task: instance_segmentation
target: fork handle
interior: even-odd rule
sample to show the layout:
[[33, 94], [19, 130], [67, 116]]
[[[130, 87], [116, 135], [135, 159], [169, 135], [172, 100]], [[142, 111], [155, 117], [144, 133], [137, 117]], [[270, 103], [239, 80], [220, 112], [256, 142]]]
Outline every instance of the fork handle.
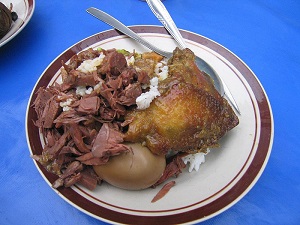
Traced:
[[170, 58], [171, 54], [170, 52], [163, 51], [152, 44], [127, 27], [125, 25], [115, 18], [104, 12], [96, 8], [92, 7], [88, 8], [86, 11], [95, 17], [108, 24], [121, 32], [126, 35], [132, 38], [148, 48], [153, 51], [159, 54], [168, 58]]
[[181, 49], [187, 48], [186, 47], [186, 45], [181, 34], [178, 29], [174, 22], [169, 13], [165, 7], [162, 3], [161, 0], [146, 0], [147, 3], [154, 14], [164, 26], [173, 37], [179, 45]]

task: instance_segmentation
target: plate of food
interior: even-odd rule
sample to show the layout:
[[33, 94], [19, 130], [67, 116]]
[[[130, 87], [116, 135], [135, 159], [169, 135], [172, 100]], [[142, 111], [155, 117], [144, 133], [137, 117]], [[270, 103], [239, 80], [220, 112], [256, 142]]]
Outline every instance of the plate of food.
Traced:
[[18, 33], [20, 33], [30, 20], [33, 14], [35, 7], [35, 1], [33, 0], [4, 0], [0, 2], [1, 11], [0, 18], [0, 47], [4, 45], [14, 38]]
[[[267, 95], [256, 76], [244, 62], [223, 46], [205, 37], [185, 30], [180, 30], [187, 43], [187, 49], [176, 48], [176, 43], [162, 26], [131, 26], [133, 30], [158, 47], [174, 53], [171, 59], [166, 59], [152, 52], [138, 43], [114, 30], [110, 30], [99, 33], [80, 41], [59, 55], [44, 71], [34, 86], [28, 104], [26, 116], [26, 133], [30, 154], [39, 172], [52, 189], [67, 202], [85, 213], [102, 221], [117, 224], [184, 224], [200, 222], [218, 215], [239, 201], [255, 184], [264, 170], [271, 152], [274, 129], [272, 111]], [[195, 54], [205, 60], [226, 83], [239, 107], [241, 114], [236, 113], [225, 98], [216, 91], [209, 76], [196, 67], [194, 61]]]

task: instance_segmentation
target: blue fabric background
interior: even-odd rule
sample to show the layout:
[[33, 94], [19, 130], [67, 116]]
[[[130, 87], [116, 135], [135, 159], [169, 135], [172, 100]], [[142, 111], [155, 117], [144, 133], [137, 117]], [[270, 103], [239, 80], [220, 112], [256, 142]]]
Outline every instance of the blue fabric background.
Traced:
[[[164, 3], [179, 28], [191, 31], [207, 37], [226, 47], [243, 60], [253, 71], [261, 82], [270, 100], [274, 116], [275, 130], [273, 149], [267, 167], [259, 180], [249, 193], [230, 209], [202, 224], [209, 225], [219, 224], [223, 225], [284, 224], [300, 224], [300, 148], [299, 134], [300, 52], [300, 1], [294, 0], [281, 1], [277, 0], [212, 1], [208, 0], [165, 0]], [[96, 20], [85, 12], [88, 7], [93, 6], [99, 8], [116, 17], [127, 25], [162, 25], [152, 13], [145, 2], [137, 0], [83, 0], [79, 1], [63, 0], [52, 0], [50, 1], [37, 1], [34, 15], [24, 30], [11, 41], [0, 48], [0, 82], [1, 86], [0, 113], [0, 144], [0, 224], [68, 224], [93, 225], [106, 224], [81, 212], [67, 203], [54, 192], [43, 179], [30, 159], [24, 130], [26, 108], [30, 93], [37, 79], [50, 62], [66, 49], [80, 40], [98, 32], [110, 29], [108, 25]]]

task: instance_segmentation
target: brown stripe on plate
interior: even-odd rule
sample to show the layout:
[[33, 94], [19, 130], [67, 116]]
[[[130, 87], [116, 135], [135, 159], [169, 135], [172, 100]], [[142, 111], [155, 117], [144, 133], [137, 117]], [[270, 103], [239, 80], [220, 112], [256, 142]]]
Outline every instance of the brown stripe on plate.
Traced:
[[[236, 56], [224, 47], [209, 39], [194, 33], [182, 30], [183, 37], [190, 40], [205, 46], [211, 49], [224, 57], [235, 67], [236, 67], [249, 84], [256, 98], [259, 110], [259, 114], [261, 123], [259, 125], [261, 130], [256, 153], [247, 171], [241, 178], [228, 192], [209, 204], [183, 213], [179, 213], [175, 215], [167, 215], [151, 216], [151, 212], [148, 216], [133, 215], [117, 212], [98, 205], [85, 198], [70, 188], [63, 188], [58, 190], [63, 198], [70, 203], [77, 205], [81, 210], [98, 219], [108, 222], [110, 221], [119, 223], [132, 224], [173, 224], [184, 223], [194, 221], [202, 221], [218, 214], [231, 206], [247, 193], [258, 179], [264, 168], [268, 159], [271, 149], [273, 137], [273, 121], [272, 114], [268, 99], [264, 90], [257, 78], [249, 68]], [[28, 143], [32, 154], [40, 154], [42, 151], [38, 129], [32, 122], [37, 119], [33, 108], [31, 107], [36, 97], [36, 92], [40, 86], [47, 86], [53, 76], [61, 68], [61, 60], [68, 61], [71, 56], [96, 43], [120, 35], [120, 33], [114, 30], [109, 30], [94, 35], [79, 42], [68, 49], [55, 59], [43, 73], [34, 88], [28, 105], [26, 126]], [[133, 26], [132, 28], [135, 32], [142, 33], [150, 33], [167, 34], [164, 28], [159, 26]], [[40, 171], [50, 183], [55, 182], [56, 176], [46, 171], [41, 165], [37, 164]]]

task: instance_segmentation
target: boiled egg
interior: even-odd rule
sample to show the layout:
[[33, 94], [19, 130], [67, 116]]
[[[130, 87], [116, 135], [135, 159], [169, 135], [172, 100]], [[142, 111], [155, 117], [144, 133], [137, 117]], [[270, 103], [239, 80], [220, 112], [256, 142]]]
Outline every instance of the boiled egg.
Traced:
[[95, 171], [98, 175], [100, 177], [108, 183], [119, 188], [130, 190], [139, 190], [147, 188], [151, 186], [157, 182], [162, 175], [166, 167], [166, 163], [165, 156], [154, 155], [147, 147], [145, 147], [138, 143], [130, 144], [126, 144], [132, 148], [132, 152], [123, 153], [117, 156], [112, 157], [105, 165], [98, 165], [93, 167]]

